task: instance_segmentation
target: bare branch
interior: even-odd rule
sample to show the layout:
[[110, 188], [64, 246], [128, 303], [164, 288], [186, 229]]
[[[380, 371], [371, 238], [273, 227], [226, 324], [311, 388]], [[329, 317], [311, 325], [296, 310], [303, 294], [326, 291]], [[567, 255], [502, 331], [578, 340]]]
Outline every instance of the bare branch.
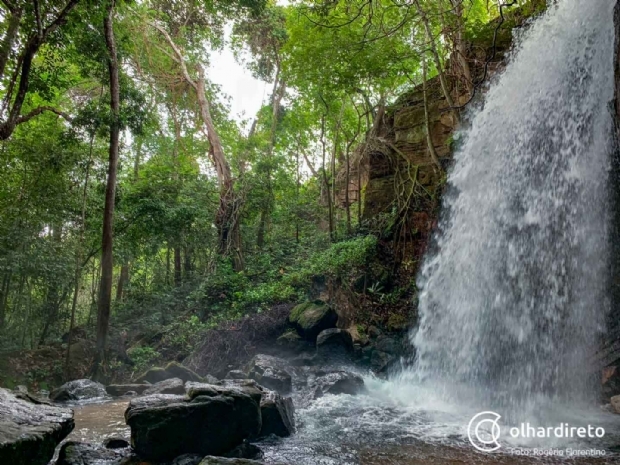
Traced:
[[197, 85], [195, 81], [191, 77], [188, 71], [183, 55], [166, 30], [162, 27], [155, 23], [150, 23], [152, 27], [153, 27], [160, 32], [174, 53], [177, 58], [176, 60], [179, 64], [181, 68], [182, 73], [185, 79], [193, 88], [197, 90]]
[[42, 106], [35, 109], [24, 115], [20, 116], [17, 120], [17, 124], [20, 124], [26, 122], [35, 117], [45, 112], [51, 112], [63, 118], [69, 122], [73, 121], [72, 117], [66, 113], [53, 107], [47, 106]]

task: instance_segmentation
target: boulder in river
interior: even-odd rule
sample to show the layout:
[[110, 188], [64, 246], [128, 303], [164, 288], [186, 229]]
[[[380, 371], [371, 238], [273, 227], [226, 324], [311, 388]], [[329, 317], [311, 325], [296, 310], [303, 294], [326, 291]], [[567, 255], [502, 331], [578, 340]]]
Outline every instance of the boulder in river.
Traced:
[[338, 316], [334, 309], [323, 301], [318, 300], [316, 301], [303, 303], [293, 308], [289, 316], [289, 322], [297, 329], [301, 336], [310, 341], [315, 342], [317, 337], [321, 331], [335, 327], [338, 320]]
[[128, 392], [133, 392], [137, 394], [141, 394], [147, 389], [153, 385], [145, 383], [143, 384], [115, 384], [106, 386], [106, 391], [110, 396], [117, 397], [126, 396]]
[[257, 446], [250, 443], [246, 441], [243, 443], [236, 447], [232, 450], [225, 454], [224, 453], [224, 457], [229, 458], [238, 458], [255, 460], [259, 460], [263, 458], [264, 454], [262, 450]]
[[68, 382], [64, 384], [50, 393], [50, 401], [59, 402], [95, 399], [108, 397], [105, 386], [103, 384], [87, 379], [81, 379]]
[[347, 361], [351, 359], [353, 354], [354, 349], [352, 335], [346, 330], [333, 328], [322, 331], [317, 338], [316, 344], [317, 350], [317, 356], [323, 359], [338, 361]]
[[85, 443], [73, 441], [67, 441], [61, 448], [56, 465], [128, 465], [131, 463], [139, 463], [132, 455], [131, 450], [127, 448], [123, 449], [110, 449], [103, 447]]
[[162, 381], [158, 382], [150, 386], [145, 390], [143, 391], [143, 395], [162, 394], [185, 394], [185, 389], [184, 382], [178, 378], [172, 378]]
[[616, 396], [615, 396], [610, 399], [612, 410], [614, 412], [618, 414], [620, 414], [620, 395]]
[[283, 394], [289, 393], [292, 389], [292, 378], [290, 373], [286, 369], [288, 363], [284, 360], [276, 357], [260, 354], [254, 357], [250, 362], [248, 368], [248, 377], [257, 381], [260, 385], [272, 390], [278, 391]]
[[19, 399], [10, 391], [0, 388], [0, 464], [19, 465], [23, 464], [32, 465], [45, 465], [52, 459], [56, 446], [74, 429], [73, 410], [55, 406], [39, 405]]
[[229, 458], [210, 456], [202, 458], [204, 459], [198, 465], [264, 465], [263, 462], [248, 459], [236, 458]]
[[128, 441], [122, 437], [118, 436], [112, 436], [105, 439], [102, 443], [105, 448], [110, 449], [120, 449], [125, 448], [130, 446]]
[[202, 460], [203, 456], [198, 454], [184, 454], [176, 458], [168, 465], [198, 465]]
[[184, 454], [220, 455], [232, 449], [247, 439], [257, 437], [261, 429], [260, 392], [253, 392], [251, 388], [229, 387], [195, 383], [187, 383], [187, 396], [165, 395], [153, 395], [132, 399], [124, 416], [131, 429], [131, 442], [134, 449], [139, 456], [149, 460], [168, 461]]
[[315, 399], [322, 397], [327, 394], [337, 395], [342, 394], [356, 395], [364, 391], [365, 387], [364, 382], [362, 377], [356, 374], [344, 371], [336, 371], [316, 378], [313, 384], [314, 391], [313, 395]]
[[263, 395], [261, 399], [260, 405], [262, 421], [262, 426], [260, 436], [265, 437], [273, 434], [277, 436], [284, 437], [289, 436], [295, 432], [294, 409], [293, 403], [291, 397], [284, 397], [274, 391], [266, 391]]

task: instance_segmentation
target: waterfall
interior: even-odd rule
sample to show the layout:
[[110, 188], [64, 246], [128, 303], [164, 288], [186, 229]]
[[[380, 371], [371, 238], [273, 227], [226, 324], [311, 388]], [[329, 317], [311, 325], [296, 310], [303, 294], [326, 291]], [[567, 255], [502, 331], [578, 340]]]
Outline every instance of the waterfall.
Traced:
[[603, 332], [608, 305], [609, 205], [608, 181], [610, 168], [612, 120], [609, 105], [613, 97], [613, 0], [562, 0], [552, 7], [520, 36], [506, 70], [490, 85], [483, 107], [471, 115], [471, 125], [463, 134], [450, 175], [434, 249], [425, 260], [418, 279], [420, 323], [411, 336], [417, 351], [416, 376], [456, 400], [469, 395], [485, 407], [520, 413], [549, 404], [593, 402], [595, 395], [589, 361]]

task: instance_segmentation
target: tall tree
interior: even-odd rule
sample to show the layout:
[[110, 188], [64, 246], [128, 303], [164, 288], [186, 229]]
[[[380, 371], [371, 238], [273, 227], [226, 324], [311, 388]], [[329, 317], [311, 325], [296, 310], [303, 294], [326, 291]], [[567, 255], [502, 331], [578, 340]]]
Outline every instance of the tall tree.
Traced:
[[104, 18], [104, 33], [106, 46], [108, 53], [107, 59], [109, 79], [111, 120], [110, 118], [108, 172], [105, 195], [105, 204], [103, 218], [102, 252], [101, 265], [101, 277], [98, 302], [96, 354], [93, 366], [93, 377], [97, 378], [100, 374], [100, 365], [105, 359], [105, 350], [108, 333], [112, 294], [113, 278], [113, 222], [119, 149], [120, 127], [120, 97], [119, 64], [114, 29], [115, 0], [110, 0], [107, 5], [107, 13]]

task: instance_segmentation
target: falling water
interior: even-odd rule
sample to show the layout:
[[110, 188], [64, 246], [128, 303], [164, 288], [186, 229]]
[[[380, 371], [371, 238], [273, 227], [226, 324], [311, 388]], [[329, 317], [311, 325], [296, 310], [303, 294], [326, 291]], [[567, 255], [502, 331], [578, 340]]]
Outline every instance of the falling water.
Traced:
[[434, 254], [428, 257], [419, 276], [420, 300], [420, 326], [412, 337], [418, 353], [417, 374], [453, 399], [471, 395], [483, 406], [518, 412], [548, 403], [586, 403], [596, 390], [591, 389], [588, 362], [603, 330], [608, 301], [606, 288], [608, 271], [608, 186], [612, 118], [608, 106], [613, 97], [613, 0], [562, 0], [533, 24], [520, 40], [511, 62], [487, 93], [483, 108], [473, 115], [450, 176]]

